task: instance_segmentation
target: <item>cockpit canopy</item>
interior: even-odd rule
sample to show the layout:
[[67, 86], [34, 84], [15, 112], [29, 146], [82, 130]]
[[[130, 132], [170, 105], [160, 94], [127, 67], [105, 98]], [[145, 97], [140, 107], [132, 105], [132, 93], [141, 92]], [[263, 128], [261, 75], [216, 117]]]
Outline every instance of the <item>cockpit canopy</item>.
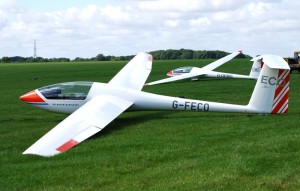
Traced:
[[44, 87], [38, 89], [39, 91], [45, 98], [50, 99], [70, 100], [85, 100], [93, 84], [93, 82], [67, 82], [65, 83], [61, 83], [48, 86]]
[[192, 69], [194, 67], [190, 66], [185, 66], [187, 67], [181, 67], [173, 70], [173, 73], [176, 74], [189, 73]]

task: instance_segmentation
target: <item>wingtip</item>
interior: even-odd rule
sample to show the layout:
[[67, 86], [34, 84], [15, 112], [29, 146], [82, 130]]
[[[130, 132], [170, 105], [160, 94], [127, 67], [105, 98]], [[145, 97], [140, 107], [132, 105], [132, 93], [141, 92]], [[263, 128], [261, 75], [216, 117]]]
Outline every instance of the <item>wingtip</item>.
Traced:
[[62, 152], [56, 151], [47, 153], [37, 152], [39, 151], [34, 151], [29, 148], [29, 149], [26, 150], [21, 154], [26, 155], [36, 155], [44, 157], [50, 157], [61, 153]]
[[151, 83], [153, 82], [144, 84], [144, 86], [150, 86], [155, 84]]

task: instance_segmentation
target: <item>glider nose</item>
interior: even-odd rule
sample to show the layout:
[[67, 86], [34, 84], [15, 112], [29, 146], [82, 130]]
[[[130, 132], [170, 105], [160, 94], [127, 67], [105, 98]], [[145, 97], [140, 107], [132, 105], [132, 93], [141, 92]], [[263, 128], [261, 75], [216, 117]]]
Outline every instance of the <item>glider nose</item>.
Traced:
[[176, 76], [181, 75], [181, 73], [175, 72], [173, 71], [175, 70], [172, 70], [168, 72], [167, 75], [168, 76], [173, 77], [171, 76]]
[[167, 75], [169, 76], [173, 76], [174, 75], [172, 70], [168, 72]]
[[27, 93], [21, 96], [20, 95], [20, 100], [24, 101], [25, 102], [46, 102], [37, 94], [36, 90], [34, 90], [32, 91]]

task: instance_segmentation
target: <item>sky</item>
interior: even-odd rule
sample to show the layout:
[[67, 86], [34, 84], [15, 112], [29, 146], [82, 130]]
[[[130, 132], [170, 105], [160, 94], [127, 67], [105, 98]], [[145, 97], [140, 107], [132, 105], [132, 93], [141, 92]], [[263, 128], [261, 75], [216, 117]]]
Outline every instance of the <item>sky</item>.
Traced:
[[300, 1], [279, 0], [184, 0], [61, 0], [0, 0], [0, 57], [9, 56], [19, 56], [28, 57], [33, 56], [34, 39], [36, 41], [37, 55], [45, 58], [64, 57], [73, 59], [77, 57], [88, 58], [94, 57], [99, 54], [119, 56], [124, 55], [134, 55], [140, 52], [147, 52], [157, 50], [177, 49], [208, 50], [222, 50], [228, 52], [242, 50], [246, 54], [253, 56], [264, 54], [275, 54], [285, 57], [292, 56], [295, 49], [300, 51], [300, 21], [299, 17]]

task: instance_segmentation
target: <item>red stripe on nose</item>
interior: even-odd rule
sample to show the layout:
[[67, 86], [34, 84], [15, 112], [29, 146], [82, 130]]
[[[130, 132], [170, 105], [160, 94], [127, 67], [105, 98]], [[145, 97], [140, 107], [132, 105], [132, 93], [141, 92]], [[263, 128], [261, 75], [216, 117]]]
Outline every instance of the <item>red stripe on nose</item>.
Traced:
[[178, 76], [182, 74], [178, 73], [173, 73], [173, 70], [170, 71], [166, 74], [169, 76]]
[[169, 76], [173, 76], [174, 75], [172, 71], [172, 70], [168, 72], [167, 75]]
[[21, 100], [27, 102], [45, 102], [37, 93], [34, 89], [33, 91], [29, 92], [28, 93], [21, 96], [20, 99]]

